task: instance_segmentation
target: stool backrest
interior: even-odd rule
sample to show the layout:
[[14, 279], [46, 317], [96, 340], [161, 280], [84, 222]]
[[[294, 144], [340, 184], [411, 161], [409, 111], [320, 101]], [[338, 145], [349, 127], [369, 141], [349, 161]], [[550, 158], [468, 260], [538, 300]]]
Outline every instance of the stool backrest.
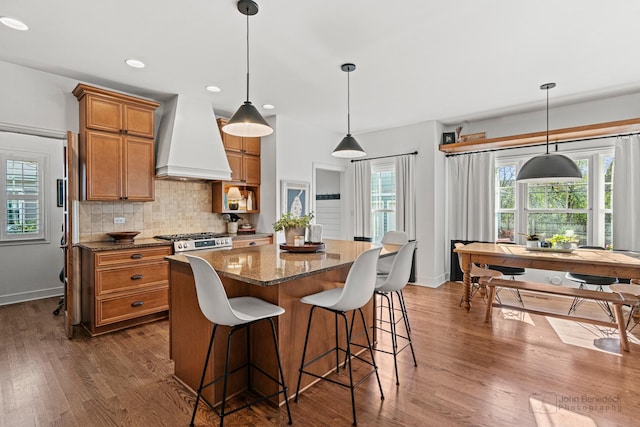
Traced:
[[351, 267], [347, 277], [341, 294], [338, 300], [331, 308], [336, 310], [345, 311], [356, 309], [365, 305], [371, 298], [374, 292], [377, 274], [376, 269], [377, 260], [382, 249], [381, 247], [377, 247], [365, 251], [360, 254]]
[[[387, 231], [383, 236], [381, 240], [382, 245], [387, 244], [402, 245], [406, 244], [409, 240], [407, 233], [403, 231]], [[389, 274], [391, 266], [394, 260], [395, 255], [391, 255], [386, 257], [380, 258], [377, 266], [378, 274]]]
[[396, 254], [392, 263], [389, 274], [381, 284], [379, 280], [375, 289], [384, 289], [384, 291], [389, 292], [400, 290], [406, 285], [410, 277], [413, 258], [413, 253], [416, 246], [416, 241], [412, 241], [404, 244]]
[[226, 292], [218, 275], [211, 265], [205, 260], [199, 257], [188, 255], [184, 255], [188, 260], [194, 274], [196, 289], [198, 303], [203, 314], [209, 321], [221, 325], [232, 326], [243, 323], [235, 314], [229, 302]]
[[381, 240], [381, 244], [391, 244], [402, 245], [408, 242], [409, 239], [407, 233], [403, 231], [387, 231], [383, 236]]

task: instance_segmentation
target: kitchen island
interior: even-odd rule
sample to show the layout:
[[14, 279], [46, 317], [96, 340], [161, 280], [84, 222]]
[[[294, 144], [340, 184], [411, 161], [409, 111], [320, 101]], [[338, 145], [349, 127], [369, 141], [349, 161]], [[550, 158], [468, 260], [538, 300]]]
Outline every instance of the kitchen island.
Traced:
[[[276, 244], [221, 251], [209, 250], [195, 251], [191, 253], [208, 261], [218, 273], [229, 297], [254, 296], [283, 307], [286, 312], [275, 320], [285, 378], [290, 398], [295, 390], [304, 342], [305, 331], [310, 307], [299, 302], [300, 298], [310, 294], [342, 285], [355, 259], [364, 251], [378, 244], [336, 240], [326, 240], [324, 251], [315, 253], [290, 253], [280, 249]], [[181, 255], [167, 256], [170, 266], [170, 358], [175, 362], [175, 376], [193, 390], [197, 390], [213, 326], [202, 314], [198, 305], [193, 275], [187, 259]], [[277, 378], [277, 362], [268, 323], [262, 322], [252, 326], [249, 338], [253, 362]], [[318, 355], [335, 344], [334, 318], [330, 313], [320, 311], [313, 315], [324, 317], [322, 321], [315, 320], [314, 325], [326, 325], [326, 328], [312, 327], [309, 355]], [[217, 333], [205, 383], [221, 375], [223, 371], [228, 327]], [[241, 335], [233, 337], [231, 369], [242, 364], [246, 355], [246, 340]], [[275, 392], [276, 385], [259, 375], [252, 375], [252, 389], [265, 394]], [[245, 371], [231, 376], [229, 394], [241, 391], [247, 384]], [[212, 402], [219, 402], [222, 389], [222, 382], [204, 391], [205, 396]], [[374, 320], [373, 297], [364, 310], [370, 327]], [[381, 256], [386, 256], [396, 252], [399, 247], [395, 245], [384, 245]], [[328, 357], [321, 369], [328, 373], [333, 367]], [[313, 382], [313, 378], [305, 376], [301, 388], [305, 388]], [[362, 325], [356, 323], [354, 331], [362, 330]], [[340, 337], [344, 341], [343, 327], [339, 327]]]

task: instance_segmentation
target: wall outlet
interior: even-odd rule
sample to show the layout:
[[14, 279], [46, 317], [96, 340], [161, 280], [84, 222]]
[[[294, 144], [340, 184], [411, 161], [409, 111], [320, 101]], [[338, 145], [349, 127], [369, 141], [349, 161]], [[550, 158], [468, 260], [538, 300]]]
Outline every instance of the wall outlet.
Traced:
[[114, 217], [114, 224], [125, 224], [125, 218], [123, 217]]

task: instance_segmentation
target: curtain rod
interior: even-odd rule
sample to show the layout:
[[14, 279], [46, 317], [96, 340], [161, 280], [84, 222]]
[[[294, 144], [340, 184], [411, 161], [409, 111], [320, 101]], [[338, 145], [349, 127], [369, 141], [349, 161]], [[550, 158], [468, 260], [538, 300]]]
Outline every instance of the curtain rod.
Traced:
[[[474, 154], [489, 152], [502, 151], [507, 150], [524, 148], [531, 147], [542, 146], [546, 145], [546, 142], [539, 143], [522, 146], [507, 147], [475, 151], [468, 152], [464, 153], [449, 153], [444, 156], [447, 157], [451, 157], [463, 155]], [[560, 144], [576, 142], [587, 141], [602, 139], [621, 137], [637, 135], [640, 135], [640, 132], [631, 132], [633, 133], [616, 134], [593, 137], [574, 139], [562, 141], [549, 142], [550, 145], [555, 144]]]
[[417, 155], [419, 151], [414, 151], [414, 152], [399, 154], [390, 155], [374, 157], [359, 159], [355, 159], [351, 160], [352, 163], [355, 162], [365, 161], [370, 160], [386, 158], [395, 157], [406, 155]]

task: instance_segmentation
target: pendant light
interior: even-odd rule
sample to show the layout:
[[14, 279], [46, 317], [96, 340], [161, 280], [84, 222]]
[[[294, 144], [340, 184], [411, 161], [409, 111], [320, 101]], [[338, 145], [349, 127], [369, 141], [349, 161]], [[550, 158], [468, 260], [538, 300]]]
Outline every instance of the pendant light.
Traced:
[[242, 106], [238, 109], [228, 122], [222, 129], [226, 133], [231, 135], [249, 137], [261, 137], [271, 134], [273, 130], [249, 100], [249, 17], [258, 13], [258, 5], [252, 0], [239, 0], [237, 4], [238, 11], [247, 16], [247, 70], [246, 79], [247, 95], [246, 100]]
[[347, 134], [333, 151], [332, 155], [336, 157], [347, 158], [352, 158], [365, 156], [366, 153], [351, 134], [350, 131], [350, 86], [349, 73], [355, 70], [356, 66], [350, 63], [346, 63], [341, 66], [342, 71], [347, 72], [348, 84], [348, 116], [347, 114], [348, 122], [348, 129]]
[[546, 115], [546, 154], [536, 156], [528, 160], [521, 168], [515, 180], [522, 183], [570, 182], [578, 180], [582, 178], [582, 173], [574, 161], [562, 154], [549, 154], [549, 90], [555, 87], [556, 83], [547, 83], [540, 86], [540, 89], [546, 90], [547, 94]]

